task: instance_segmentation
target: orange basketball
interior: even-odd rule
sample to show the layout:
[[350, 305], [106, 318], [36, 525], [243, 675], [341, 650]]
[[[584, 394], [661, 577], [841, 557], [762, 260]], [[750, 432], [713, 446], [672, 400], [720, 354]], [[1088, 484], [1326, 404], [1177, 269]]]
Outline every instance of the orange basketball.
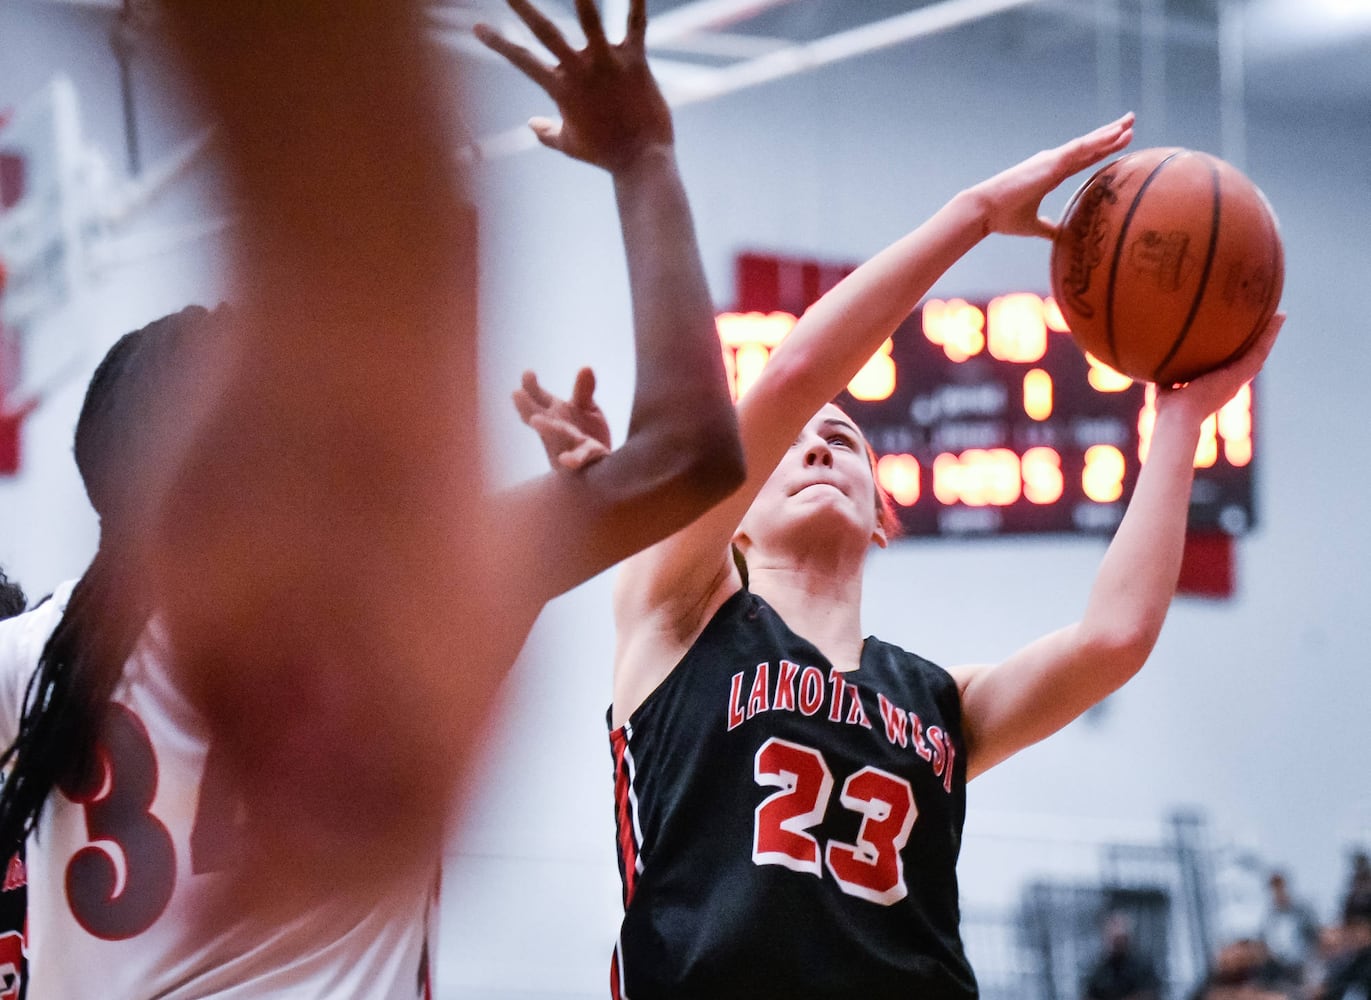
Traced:
[[1168, 385], [1188, 381], [1229, 361], [1255, 340], [1275, 311], [1281, 295], [1284, 273], [1283, 248], [1275, 216], [1261, 191], [1239, 170], [1215, 156], [1179, 148], [1151, 148], [1128, 154], [1100, 169], [1078, 190], [1067, 207], [1051, 254], [1051, 285], [1056, 300], [1077, 344], [1109, 367], [1136, 379]]

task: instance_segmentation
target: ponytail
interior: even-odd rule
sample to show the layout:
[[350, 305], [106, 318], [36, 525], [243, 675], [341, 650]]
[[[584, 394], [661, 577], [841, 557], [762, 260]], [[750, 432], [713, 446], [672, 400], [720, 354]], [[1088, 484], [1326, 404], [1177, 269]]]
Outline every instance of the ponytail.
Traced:
[[27, 689], [17, 738], [0, 757], [0, 767], [14, 766], [0, 793], [0, 858], [15, 853], [37, 825], [47, 799], [55, 788], [74, 791], [98, 780], [96, 745], [113, 692], [148, 617], [134, 591], [122, 582], [119, 549], [102, 538], [101, 547], [72, 592], [59, 623], [47, 641]]

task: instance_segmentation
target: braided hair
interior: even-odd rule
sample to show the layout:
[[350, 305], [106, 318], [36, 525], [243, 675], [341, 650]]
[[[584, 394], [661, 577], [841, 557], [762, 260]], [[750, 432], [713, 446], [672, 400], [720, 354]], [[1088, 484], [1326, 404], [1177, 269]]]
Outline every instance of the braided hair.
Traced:
[[99, 546], [91, 563], [75, 585], [59, 623], [47, 641], [27, 689], [17, 738], [0, 757], [0, 768], [13, 765], [0, 793], [0, 857], [13, 853], [36, 827], [53, 788], [80, 788], [96, 776], [96, 745], [114, 690], [151, 612], [132, 536], [139, 508], [140, 469], [146, 468], [158, 420], [167, 409], [179, 351], [215, 314], [194, 305], [123, 336], [112, 346], [92, 375], [76, 427], [74, 453], [86, 492], [100, 520]]

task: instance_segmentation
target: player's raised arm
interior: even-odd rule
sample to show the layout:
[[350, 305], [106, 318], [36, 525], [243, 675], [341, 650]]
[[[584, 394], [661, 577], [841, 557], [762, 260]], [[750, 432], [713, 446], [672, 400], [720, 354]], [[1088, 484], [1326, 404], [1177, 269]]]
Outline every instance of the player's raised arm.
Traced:
[[307, 886], [375, 884], [407, 866], [429, 866], [439, 852], [453, 788], [467, 772], [491, 688], [484, 637], [466, 623], [483, 620], [493, 602], [477, 508], [483, 486], [476, 437], [474, 217], [449, 152], [457, 146], [443, 110], [455, 97], [451, 80], [434, 72], [423, 7], [417, 0], [354, 3], [161, 0], [194, 95], [219, 131], [227, 176], [236, 196], [232, 335], [199, 344], [183, 375], [187, 413], [162, 445], [168, 477], [146, 482], [165, 494], [151, 533], [156, 603], [175, 647], [176, 682], [205, 714], [247, 809], [249, 872], [267, 895], [297, 876]]
[[[1043, 197], [1071, 176], [1123, 148], [1131, 140], [1133, 117], [1129, 115], [1062, 146], [1045, 151], [955, 196], [926, 222], [858, 268], [808, 310], [775, 353], [763, 373], [737, 407], [747, 466], [745, 486], [694, 524], [625, 564], [617, 582], [616, 611], [620, 625], [619, 663], [673, 663], [668, 651], [656, 648], [652, 656], [638, 647], [639, 640], [657, 647], [679, 643], [682, 649], [739, 582], [728, 555], [728, 545], [746, 510], [802, 427], [822, 405], [837, 395], [947, 269], [991, 231], [1016, 235], [1048, 235], [1052, 225], [1037, 214]], [[659, 676], [638, 678], [615, 697], [631, 707], [656, 685]]]
[[[495, 502], [503, 517], [530, 530], [507, 534], [508, 562], [517, 566], [540, 552], [538, 574], [525, 574], [527, 605], [533, 608], [674, 531], [723, 498], [742, 481], [742, 462], [736, 424], [689, 207], [677, 166], [670, 111], [649, 71], [644, 48], [646, 0], [632, 0], [624, 41], [610, 43], [593, 2], [582, 0], [576, 6], [587, 41], [584, 49], [573, 48], [551, 22], [524, 0], [509, 3], [555, 59], [553, 66], [484, 25], [477, 27], [478, 37], [546, 90], [561, 112], [561, 120], [535, 119], [530, 124], [543, 144], [608, 171], [613, 181], [629, 270], [636, 348], [636, 384], [627, 438], [618, 449], [575, 476], [549, 474], [514, 488]], [[539, 391], [535, 382], [525, 385], [525, 396]]]
[[1080, 621], [1039, 639], [997, 665], [959, 667], [951, 670], [961, 689], [968, 748], [968, 777], [976, 776], [1025, 747], [1052, 734], [1124, 684], [1144, 665], [1160, 633], [1179, 575], [1194, 469], [1194, 457], [1203, 421], [1221, 407], [1260, 371], [1274, 343], [1285, 316], [1277, 315], [1254, 346], [1231, 363], [1184, 386], [1158, 389], [1156, 419], [1147, 458], [1123, 519], [1104, 556]]

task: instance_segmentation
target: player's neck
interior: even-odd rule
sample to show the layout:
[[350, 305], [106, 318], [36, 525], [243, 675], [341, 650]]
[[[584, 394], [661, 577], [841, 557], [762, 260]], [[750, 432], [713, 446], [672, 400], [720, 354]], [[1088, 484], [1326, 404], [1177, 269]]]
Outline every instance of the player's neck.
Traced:
[[856, 669], [859, 665], [863, 638], [860, 620], [862, 572], [838, 572], [812, 565], [773, 565], [764, 560], [749, 561], [749, 588], [774, 608], [790, 629], [816, 646], [835, 667], [844, 670]]

